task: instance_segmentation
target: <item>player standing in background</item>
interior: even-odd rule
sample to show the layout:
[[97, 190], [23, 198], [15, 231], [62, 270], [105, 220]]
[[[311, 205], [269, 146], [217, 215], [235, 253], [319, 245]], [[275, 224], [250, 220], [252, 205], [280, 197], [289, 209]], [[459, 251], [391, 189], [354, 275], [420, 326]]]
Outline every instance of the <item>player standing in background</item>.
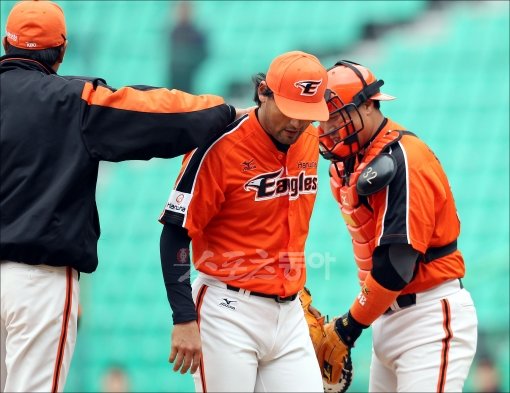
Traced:
[[[304, 248], [317, 189], [318, 136], [316, 128], [311, 125], [312, 120], [327, 120], [328, 112], [324, 97], [328, 74], [315, 56], [296, 51], [283, 54], [273, 60], [266, 75], [258, 74], [254, 79], [256, 86], [255, 98], [258, 108], [230, 126], [223, 135], [188, 155], [160, 220], [164, 225], [161, 238], [161, 256], [163, 273], [169, 301], [173, 311], [173, 327], [170, 362], [174, 362], [174, 370], [184, 373], [189, 369], [194, 373], [196, 390], [220, 392], [262, 391], [323, 392], [322, 379], [297, 293], [303, 288], [305, 278]], [[193, 262], [199, 274], [191, 289], [190, 280], [189, 243], [193, 245]]]
[[0, 252], [1, 268], [1, 389], [8, 392], [63, 391], [69, 369], [76, 338], [80, 272], [91, 273], [97, 268], [97, 243], [100, 231], [95, 195], [99, 161], [119, 161], [131, 159], [170, 158], [191, 150], [211, 137], [214, 131], [221, 130], [234, 120], [236, 110], [215, 96], [194, 96], [180, 91], [140, 86], [113, 89], [105, 85], [101, 79], [65, 78], [56, 74], [64, 56], [67, 44], [65, 17], [60, 7], [49, 1], [23, 1], [15, 5], [8, 16], [3, 44], [7, 55], [0, 59], [1, 87], [1, 188], [0, 192], [1, 230]]
[[379, 92], [384, 81], [378, 80], [366, 67], [347, 61], [339, 61], [328, 73], [328, 88], [326, 95], [330, 116], [328, 122], [321, 122], [319, 129], [321, 154], [332, 162], [330, 170], [332, 191], [338, 203], [352, 239], [355, 259], [358, 266], [361, 291], [346, 314], [332, 322], [337, 344], [352, 347], [364, 328], [373, 325], [373, 352], [369, 388], [370, 392], [461, 392], [476, 350], [477, 336], [477, 319], [473, 300], [460, 281], [465, 272], [463, 257], [457, 247], [460, 225], [448, 180], [439, 162], [432, 152], [418, 137], [384, 116], [380, 110], [380, 101], [395, 98]]

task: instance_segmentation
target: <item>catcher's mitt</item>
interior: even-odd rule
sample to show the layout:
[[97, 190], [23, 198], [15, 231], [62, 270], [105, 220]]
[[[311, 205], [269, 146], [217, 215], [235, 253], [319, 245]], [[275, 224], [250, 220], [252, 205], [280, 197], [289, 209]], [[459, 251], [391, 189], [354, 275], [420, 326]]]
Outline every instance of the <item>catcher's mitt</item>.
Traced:
[[335, 329], [335, 323], [336, 319], [330, 323], [324, 324], [325, 317], [320, 314], [320, 312], [311, 305], [312, 299], [310, 291], [305, 287], [300, 293], [300, 299], [304, 312], [305, 318], [308, 324], [309, 332], [319, 364], [323, 378], [324, 392], [335, 392], [342, 393], [346, 391], [350, 385], [352, 378], [352, 364], [350, 356], [350, 347], [344, 344], [340, 337]]
[[351, 356], [350, 358], [350, 351], [347, 356], [344, 360], [343, 366], [341, 371], [341, 375], [338, 383], [331, 383], [327, 382], [326, 378], [323, 377], [323, 382], [324, 392], [338, 393], [342, 393], [346, 392], [350, 385], [352, 380], [353, 374]]
[[328, 323], [323, 327], [326, 335], [322, 341], [317, 354], [323, 377], [324, 388], [325, 392], [345, 392], [348, 388], [352, 380], [353, 373], [350, 355], [350, 347], [343, 342], [336, 330], [335, 325], [336, 318], [332, 322]]

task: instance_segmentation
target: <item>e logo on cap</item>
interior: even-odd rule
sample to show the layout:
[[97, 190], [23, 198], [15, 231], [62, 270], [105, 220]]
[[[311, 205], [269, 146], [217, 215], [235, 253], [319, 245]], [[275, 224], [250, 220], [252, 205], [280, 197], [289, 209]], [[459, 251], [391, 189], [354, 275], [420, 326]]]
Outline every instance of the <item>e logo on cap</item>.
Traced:
[[295, 82], [294, 85], [296, 87], [301, 88], [302, 91], [301, 91], [300, 95], [307, 96], [312, 96], [316, 94], [319, 86], [322, 84], [322, 79], [318, 80], [307, 80]]

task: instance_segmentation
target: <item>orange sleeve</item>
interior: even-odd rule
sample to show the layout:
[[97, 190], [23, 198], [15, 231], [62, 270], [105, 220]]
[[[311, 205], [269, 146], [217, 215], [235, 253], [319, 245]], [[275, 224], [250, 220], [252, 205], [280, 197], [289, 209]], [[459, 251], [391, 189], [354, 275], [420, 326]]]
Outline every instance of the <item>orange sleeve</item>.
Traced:
[[360, 292], [350, 309], [350, 313], [356, 321], [364, 325], [369, 326], [381, 315], [385, 312], [396, 299], [400, 293], [400, 291], [392, 291], [387, 289], [382, 286], [373, 278], [371, 273], [369, 273], [366, 278]]
[[224, 191], [224, 179], [225, 169], [221, 162], [225, 158], [222, 152], [214, 147], [206, 145], [194, 151], [184, 160], [182, 169], [175, 186], [170, 195], [169, 199], [159, 220], [163, 223], [173, 224], [185, 227], [192, 239], [201, 233], [211, 219], [218, 213], [225, 198]]
[[197, 96], [180, 91], [146, 86], [130, 86], [116, 90], [104, 85], [96, 85], [86, 81], [81, 92], [79, 124], [84, 143], [93, 159], [109, 161], [136, 160], [147, 160], [155, 157], [170, 158], [186, 153], [205, 143], [228, 126], [235, 119], [235, 109], [229, 105], [225, 104], [223, 98], [211, 95], [203, 95]]
[[149, 113], [174, 113], [191, 112], [216, 106], [225, 103], [222, 97], [211, 95], [203, 95], [197, 96], [178, 90], [170, 90], [163, 88], [142, 87], [142, 86], [125, 87], [115, 90], [102, 86], [94, 87], [92, 83], [86, 82], [82, 92], [82, 98], [89, 105], [95, 105], [130, 111], [144, 112]]
[[195, 236], [199, 235], [209, 222], [220, 210], [221, 206], [225, 199], [223, 181], [224, 179], [222, 175], [226, 170], [219, 165], [218, 157], [206, 157], [201, 168], [197, 176], [187, 216], [183, 225], [188, 229], [189, 236], [193, 239]]

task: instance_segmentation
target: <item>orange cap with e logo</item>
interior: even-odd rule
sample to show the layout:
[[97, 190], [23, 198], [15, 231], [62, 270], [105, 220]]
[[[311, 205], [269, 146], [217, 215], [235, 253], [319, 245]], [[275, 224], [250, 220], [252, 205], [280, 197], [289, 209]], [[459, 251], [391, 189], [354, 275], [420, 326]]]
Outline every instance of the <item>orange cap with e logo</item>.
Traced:
[[66, 25], [63, 11], [58, 5], [50, 1], [27, 0], [17, 3], [12, 9], [7, 19], [6, 26], [6, 38], [9, 44], [15, 47], [32, 50], [38, 50], [57, 47], [63, 44], [66, 40]]
[[291, 51], [276, 57], [271, 64], [267, 73], [266, 80], [267, 85], [273, 92], [276, 105], [281, 112], [286, 116], [293, 119], [317, 121], [326, 121], [329, 117], [328, 109], [324, 97], [328, 79], [327, 71], [315, 56], [299, 51]]

